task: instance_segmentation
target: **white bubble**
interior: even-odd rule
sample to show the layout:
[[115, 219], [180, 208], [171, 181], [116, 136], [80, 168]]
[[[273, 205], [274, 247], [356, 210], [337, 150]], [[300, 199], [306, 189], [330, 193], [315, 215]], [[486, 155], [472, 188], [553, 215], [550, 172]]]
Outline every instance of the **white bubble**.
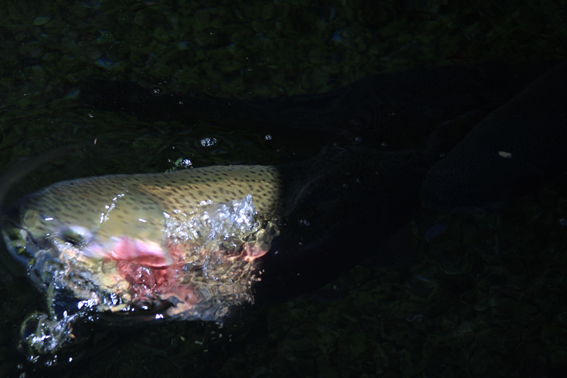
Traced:
[[201, 145], [204, 147], [210, 147], [215, 145], [218, 141], [217, 139], [213, 137], [214, 138], [208, 138], [208, 137], [201, 140]]

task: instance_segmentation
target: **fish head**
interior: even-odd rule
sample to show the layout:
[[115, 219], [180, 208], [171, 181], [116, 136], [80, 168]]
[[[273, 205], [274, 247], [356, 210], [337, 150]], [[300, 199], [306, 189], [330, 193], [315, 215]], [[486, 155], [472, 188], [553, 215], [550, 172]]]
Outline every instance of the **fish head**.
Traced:
[[51, 250], [52, 255], [72, 255], [86, 259], [101, 260], [135, 260], [149, 266], [165, 266], [173, 262], [165, 246], [163, 231], [164, 215], [159, 204], [148, 198], [143, 198], [134, 186], [113, 184], [119, 177], [113, 177], [109, 180], [89, 179], [62, 182], [48, 187], [21, 200], [8, 212], [8, 218], [21, 235], [21, 239], [26, 241], [24, 248], [20, 250], [19, 260], [23, 257], [21, 252], [25, 251], [29, 260], [39, 250]]

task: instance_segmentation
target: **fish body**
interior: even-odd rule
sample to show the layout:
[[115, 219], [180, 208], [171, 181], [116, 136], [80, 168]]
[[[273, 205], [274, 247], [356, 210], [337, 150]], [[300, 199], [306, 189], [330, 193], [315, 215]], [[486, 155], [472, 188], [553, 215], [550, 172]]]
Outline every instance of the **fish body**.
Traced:
[[[61, 182], [51, 186], [27, 198], [21, 205], [20, 211], [23, 228], [33, 230], [32, 237], [37, 238], [56, 230], [60, 238], [76, 236], [89, 244], [94, 243], [108, 248], [112, 246], [113, 235], [122, 235], [136, 241], [162, 245], [164, 241], [163, 231], [166, 226], [166, 219], [186, 217], [197, 212], [205, 206], [244, 198], [249, 194], [253, 196], [256, 209], [259, 215], [268, 217], [272, 215], [278, 207], [281, 185], [277, 170], [269, 166], [216, 166], [179, 171], [172, 173], [136, 175], [112, 175]], [[88, 252], [94, 256], [103, 257], [97, 246]]]
[[[23, 199], [11, 214], [26, 244], [31, 271], [35, 272], [35, 282], [47, 288], [55, 282], [69, 291], [80, 301], [90, 301], [89, 305], [99, 310], [128, 311], [150, 307], [147, 303], [168, 303], [169, 307], [164, 314], [169, 317], [214, 319], [228, 306], [249, 298], [247, 291], [253, 280], [251, 276], [253, 261], [268, 251], [272, 236], [270, 227], [275, 227], [282, 189], [280, 175], [274, 166], [215, 166], [160, 174], [114, 175], [81, 179], [57, 183]], [[224, 295], [235, 297], [214, 310], [200, 311], [194, 307], [212, 298], [218, 303], [219, 289]], [[214, 285], [204, 285], [205, 280]]]

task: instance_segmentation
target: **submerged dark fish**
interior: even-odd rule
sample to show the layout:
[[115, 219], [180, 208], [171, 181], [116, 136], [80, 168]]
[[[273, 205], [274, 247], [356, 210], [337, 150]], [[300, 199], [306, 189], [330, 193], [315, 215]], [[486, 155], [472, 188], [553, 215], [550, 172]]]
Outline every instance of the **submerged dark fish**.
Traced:
[[563, 62], [544, 74], [503, 106], [493, 112], [481, 122], [441, 161], [431, 168], [421, 190], [421, 198], [425, 207], [443, 211], [466, 213], [498, 212], [513, 201], [567, 171], [567, 62]]

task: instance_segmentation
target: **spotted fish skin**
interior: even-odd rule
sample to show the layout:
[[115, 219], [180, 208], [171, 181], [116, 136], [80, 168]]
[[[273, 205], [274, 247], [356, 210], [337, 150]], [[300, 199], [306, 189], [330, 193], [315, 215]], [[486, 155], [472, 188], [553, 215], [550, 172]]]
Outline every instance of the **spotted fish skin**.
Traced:
[[[89, 244], [108, 249], [116, 235], [153, 245], [157, 248], [163, 247], [164, 239], [163, 233], [166, 217], [185, 217], [198, 211], [204, 206], [243, 198], [250, 193], [259, 217], [268, 218], [274, 216], [280, 204], [282, 182], [275, 166], [246, 166], [216, 166], [184, 170], [171, 173], [102, 176], [61, 182], [48, 187], [24, 199], [19, 206], [20, 224], [36, 240], [56, 234], [64, 241], [68, 238], [81, 240], [70, 240], [82, 244]], [[91, 248], [91, 253], [96, 254], [97, 248]]]

